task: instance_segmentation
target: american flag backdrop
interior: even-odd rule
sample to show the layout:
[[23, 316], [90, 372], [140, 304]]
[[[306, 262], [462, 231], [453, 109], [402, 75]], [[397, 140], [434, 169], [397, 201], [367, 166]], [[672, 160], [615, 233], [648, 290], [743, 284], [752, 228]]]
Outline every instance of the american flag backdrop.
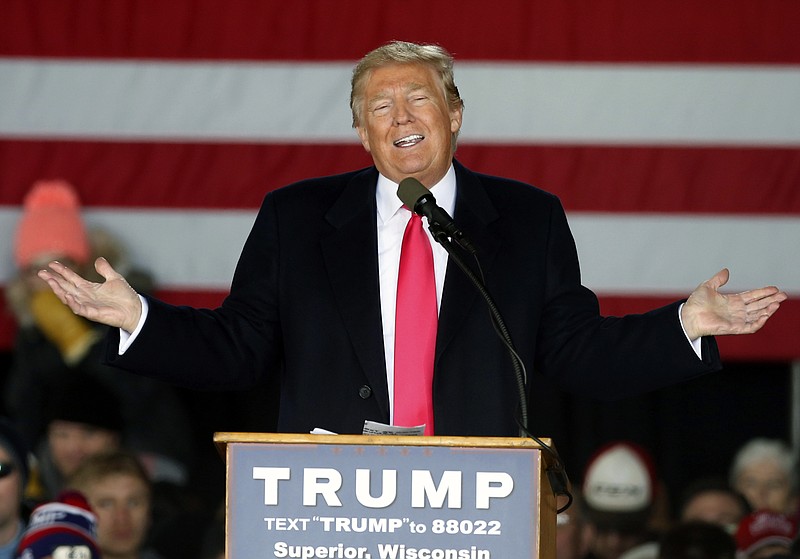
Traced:
[[[367, 51], [393, 38], [442, 44], [456, 56], [456, 80], [466, 104], [457, 157], [474, 170], [520, 179], [561, 196], [577, 241], [585, 284], [599, 293], [604, 314], [639, 312], [685, 295], [725, 265], [732, 270], [731, 291], [775, 283], [794, 295], [760, 334], [720, 340], [724, 360], [787, 360], [800, 358], [800, 3], [796, 0], [507, 0], [431, 0], [425, 3], [334, 0], [0, 0], [0, 284], [13, 274], [12, 241], [24, 195], [38, 178], [64, 178], [78, 188], [89, 223], [106, 226], [120, 235], [137, 263], [153, 271], [163, 299], [182, 304], [215, 306], [226, 292], [240, 250], [264, 193], [296, 180], [365, 166], [371, 163], [350, 126], [349, 81], [352, 65]], [[2, 309], [0, 348], [10, 347], [14, 321]]]

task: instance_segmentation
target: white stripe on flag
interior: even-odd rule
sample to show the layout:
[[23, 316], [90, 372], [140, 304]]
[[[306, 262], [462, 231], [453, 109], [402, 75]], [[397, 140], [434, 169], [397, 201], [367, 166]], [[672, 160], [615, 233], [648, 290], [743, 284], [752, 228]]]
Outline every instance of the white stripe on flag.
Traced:
[[[272, 63], [120, 62], [0, 58], [0, 137], [218, 140], [356, 143], [348, 108], [351, 63]], [[466, 107], [463, 142], [650, 144], [725, 145], [800, 145], [800, 111], [796, 110], [800, 92], [800, 66], [783, 66], [579, 64], [537, 64], [457, 62], [456, 76]]]
[[[726, 290], [737, 291], [773, 283], [790, 292], [800, 294], [800, 260], [788, 256], [777, 244], [800, 238], [800, 218], [660, 215], [624, 215], [600, 213], [571, 213], [569, 218], [579, 251], [584, 283], [600, 294], [687, 295], [696, 285], [725, 266], [731, 268], [731, 281]], [[152, 271], [160, 287], [174, 289], [227, 290], [240, 252], [255, 217], [255, 211], [194, 211], [87, 209], [85, 215], [89, 226], [103, 226], [116, 233], [129, 248], [134, 262]], [[0, 208], [0, 238], [12, 239], [20, 213], [18, 209]], [[12, 275], [12, 242], [0, 245], [0, 284]]]
[[731, 278], [724, 290], [739, 291], [767, 285], [777, 285], [788, 291], [800, 294], [800, 260], [786, 257], [785, 246], [800, 239], [800, 218], [708, 215], [581, 213], [569, 214], [569, 221], [578, 249], [584, 283], [599, 293], [622, 295], [688, 294], [699, 282], [708, 278], [725, 266], [731, 270]]

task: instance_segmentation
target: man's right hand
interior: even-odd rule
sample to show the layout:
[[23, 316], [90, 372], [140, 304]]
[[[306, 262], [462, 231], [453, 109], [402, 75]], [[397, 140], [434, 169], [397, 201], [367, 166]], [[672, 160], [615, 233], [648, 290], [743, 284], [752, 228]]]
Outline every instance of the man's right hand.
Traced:
[[70, 308], [72, 312], [87, 319], [113, 327], [118, 327], [130, 333], [134, 331], [139, 322], [142, 311], [141, 301], [137, 293], [120, 274], [116, 272], [106, 259], [101, 257], [95, 261], [95, 269], [105, 280], [101, 283], [91, 282], [85, 279], [66, 266], [56, 261], [50, 263], [47, 269], [38, 272], [38, 276], [46, 282], [60, 300]]

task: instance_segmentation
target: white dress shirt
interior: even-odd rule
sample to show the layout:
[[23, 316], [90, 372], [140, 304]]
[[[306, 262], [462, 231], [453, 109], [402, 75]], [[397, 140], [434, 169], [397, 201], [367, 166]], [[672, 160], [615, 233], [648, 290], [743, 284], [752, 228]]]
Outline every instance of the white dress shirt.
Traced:
[[[393, 424], [394, 347], [397, 285], [401, 247], [405, 228], [412, 215], [403, 205], [397, 194], [398, 185], [380, 174], [376, 190], [378, 261], [383, 336], [387, 373], [388, 390], [390, 402], [390, 420]], [[455, 204], [456, 185], [454, 168], [451, 166], [444, 178], [430, 189], [436, 199], [436, 203], [452, 216]], [[437, 307], [440, 309], [448, 257], [446, 250], [434, 240], [427, 227], [427, 219], [423, 217], [424, 229], [432, 245], [437, 296]]]

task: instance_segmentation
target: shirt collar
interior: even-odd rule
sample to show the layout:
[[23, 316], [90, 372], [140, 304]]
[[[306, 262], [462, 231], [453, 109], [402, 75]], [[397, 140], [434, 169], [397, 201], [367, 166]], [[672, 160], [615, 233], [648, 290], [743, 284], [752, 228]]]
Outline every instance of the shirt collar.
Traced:
[[[384, 223], [394, 216], [403, 205], [396, 193], [399, 185], [379, 173], [376, 192], [376, 201], [378, 217]], [[454, 168], [451, 164], [446, 174], [437, 184], [433, 185], [430, 189], [436, 199], [436, 203], [449, 214], [453, 216], [456, 192], [456, 180]]]

